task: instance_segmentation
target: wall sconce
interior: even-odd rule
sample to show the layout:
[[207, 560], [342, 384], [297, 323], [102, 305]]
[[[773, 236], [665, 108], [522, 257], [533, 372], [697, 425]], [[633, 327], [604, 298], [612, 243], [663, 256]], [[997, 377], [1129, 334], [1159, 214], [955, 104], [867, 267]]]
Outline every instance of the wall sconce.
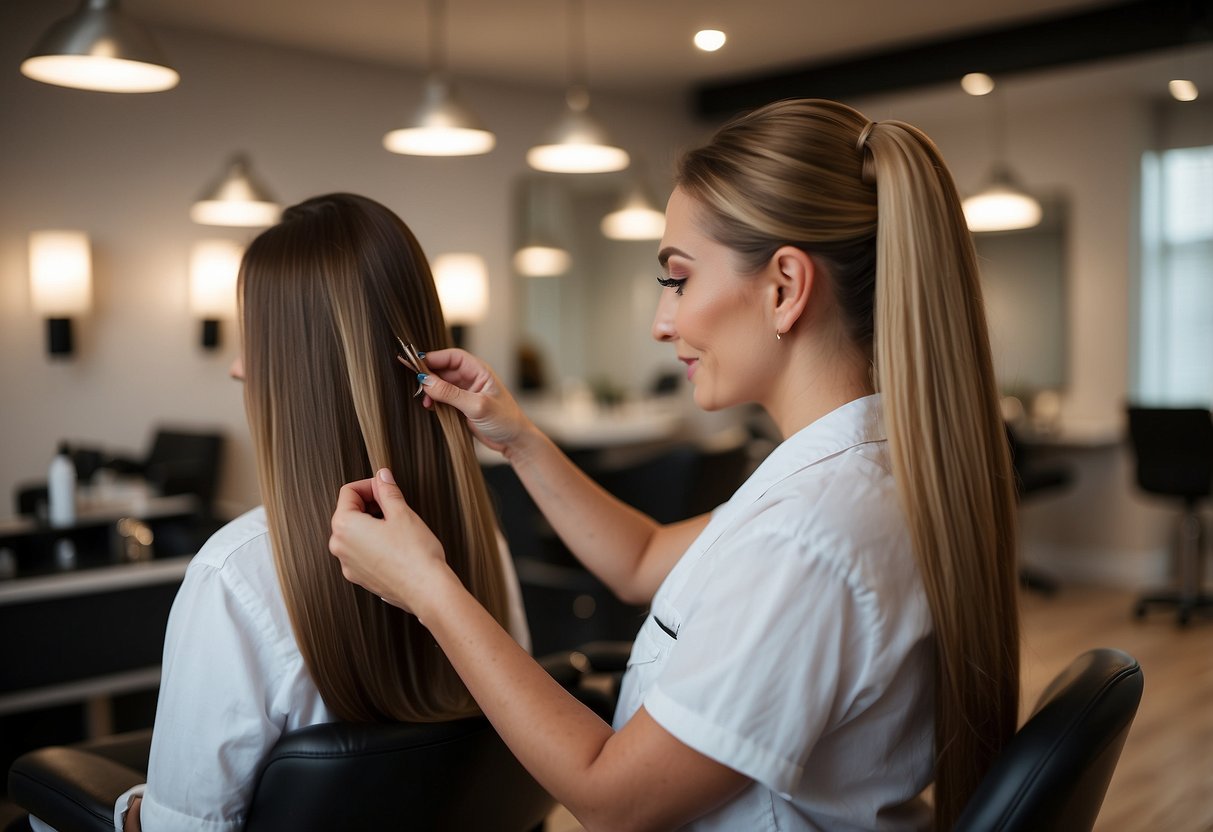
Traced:
[[480, 322], [486, 317], [488, 309], [488, 276], [485, 261], [479, 255], [466, 253], [451, 253], [437, 256], [433, 263], [433, 274], [444, 317], [450, 328], [455, 346], [462, 348], [465, 342], [466, 325]]
[[88, 313], [91, 303], [91, 259], [88, 237], [84, 232], [59, 230], [31, 232], [29, 243], [31, 299], [34, 310], [48, 320], [48, 353], [53, 356], [69, 356], [73, 350], [70, 316]]
[[205, 190], [191, 208], [190, 217], [196, 224], [241, 227], [261, 227], [273, 225], [279, 219], [281, 208], [270, 192], [253, 173], [248, 156], [236, 153], [229, 161], [227, 167], [221, 177]]
[[202, 320], [201, 347], [212, 351], [220, 345], [220, 319], [235, 317], [236, 307], [236, 286], [243, 250], [240, 245], [230, 240], [209, 239], [196, 242], [192, 249], [190, 261], [190, 308], [193, 314]]

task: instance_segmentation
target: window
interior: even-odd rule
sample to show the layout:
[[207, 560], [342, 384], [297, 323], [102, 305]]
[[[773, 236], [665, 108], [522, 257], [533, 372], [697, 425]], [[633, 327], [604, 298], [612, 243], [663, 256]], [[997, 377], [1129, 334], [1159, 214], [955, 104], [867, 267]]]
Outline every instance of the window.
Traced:
[[1142, 170], [1142, 270], [1138, 330], [1138, 372], [1136, 396], [1148, 404], [1209, 406], [1213, 401], [1213, 146], [1168, 149], [1144, 154]]

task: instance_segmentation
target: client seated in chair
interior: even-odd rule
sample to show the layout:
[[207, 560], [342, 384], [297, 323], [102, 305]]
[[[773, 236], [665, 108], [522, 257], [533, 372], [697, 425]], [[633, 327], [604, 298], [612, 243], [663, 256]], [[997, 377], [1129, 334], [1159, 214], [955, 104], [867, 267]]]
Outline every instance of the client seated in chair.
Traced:
[[405, 224], [385, 207], [363, 197], [340, 194], [311, 199], [287, 210], [281, 222], [251, 242], [241, 267], [243, 358], [231, 368], [242, 381], [264, 505], [227, 524], [193, 558], [170, 615], [146, 784], [122, 796], [115, 807], [117, 828], [234, 830], [243, 827], [253, 785], [263, 760], [281, 734], [311, 724], [333, 722], [440, 722], [479, 712], [446, 658], [416, 619], [342, 578], [340, 564], [327, 553], [332, 503], [342, 484], [391, 465], [418, 512], [439, 535], [460, 578], [525, 647], [528, 640], [517, 581], [500, 536], [464, 418], [452, 408], [424, 409], [413, 397], [417, 374], [397, 360], [400, 344], [449, 345], [436, 290], [421, 248]]

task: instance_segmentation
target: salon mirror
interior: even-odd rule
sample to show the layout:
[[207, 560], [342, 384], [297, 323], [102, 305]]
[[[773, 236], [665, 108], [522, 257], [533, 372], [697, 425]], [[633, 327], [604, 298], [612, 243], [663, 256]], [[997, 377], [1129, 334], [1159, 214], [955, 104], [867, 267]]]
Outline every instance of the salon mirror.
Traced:
[[518, 302], [516, 378], [521, 392], [531, 394], [567, 394], [570, 388], [588, 387], [600, 403], [646, 397], [678, 375], [679, 367], [669, 346], [656, 343], [649, 334], [659, 295], [657, 255], [660, 239], [620, 240], [606, 237], [601, 220], [620, 207], [639, 181], [646, 189], [650, 203], [662, 212], [670, 190], [639, 179], [633, 170], [614, 174], [568, 176], [528, 173], [515, 184], [514, 267]]
[[1067, 383], [1066, 203], [1061, 197], [1041, 198], [1043, 214], [1041, 223], [1033, 228], [1012, 231], [975, 233], [973, 237], [980, 272], [996, 375], [1001, 392], [1027, 400], [1042, 391], [1060, 391]]
[[[517, 182], [515, 206], [515, 251], [525, 242], [539, 242], [567, 253], [568, 264], [548, 276], [525, 276], [515, 267], [520, 312], [517, 324], [518, 378], [521, 391], [556, 393], [580, 384], [587, 385], [601, 401], [615, 395], [642, 398], [681, 376], [669, 348], [652, 340], [650, 330], [660, 288], [656, 285], [658, 240], [622, 241], [605, 238], [600, 227], [601, 219], [615, 208], [632, 181], [627, 173], [578, 177], [529, 174]], [[1067, 383], [1066, 201], [1058, 196], [1042, 197], [1043, 221], [1032, 229], [974, 234], [997, 377], [1002, 393], [1029, 399], [1041, 391], [1060, 391]], [[649, 188], [661, 209], [670, 190]]]

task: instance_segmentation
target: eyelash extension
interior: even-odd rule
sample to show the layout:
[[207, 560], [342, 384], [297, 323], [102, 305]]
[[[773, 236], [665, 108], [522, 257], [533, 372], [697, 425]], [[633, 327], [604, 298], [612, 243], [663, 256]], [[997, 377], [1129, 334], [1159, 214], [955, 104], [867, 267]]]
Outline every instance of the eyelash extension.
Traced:
[[659, 276], [656, 281], [663, 287], [670, 288], [675, 288], [677, 295], [683, 295], [683, 286], [686, 282], [686, 278], [677, 279]]

